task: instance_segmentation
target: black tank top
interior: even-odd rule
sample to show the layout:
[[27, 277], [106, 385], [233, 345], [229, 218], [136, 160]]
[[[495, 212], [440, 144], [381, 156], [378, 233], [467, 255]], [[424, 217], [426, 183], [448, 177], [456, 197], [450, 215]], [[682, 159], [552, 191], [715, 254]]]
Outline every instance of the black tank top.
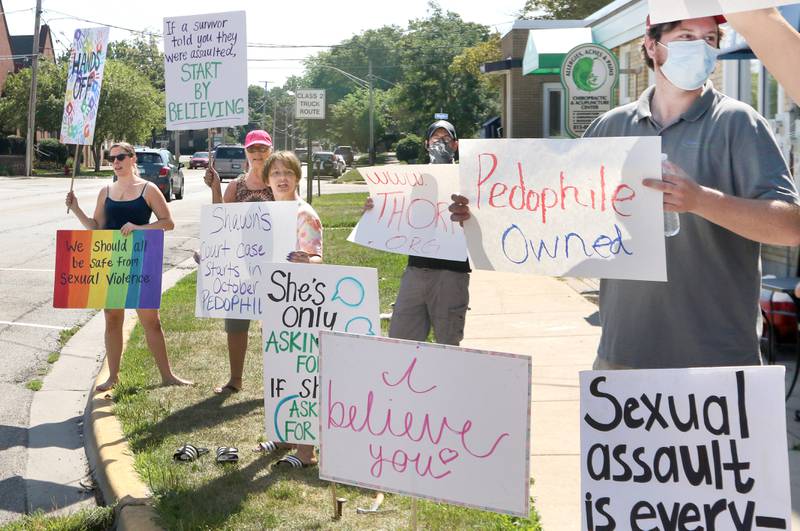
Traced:
[[139, 197], [132, 200], [124, 201], [111, 200], [108, 187], [104, 206], [105, 212], [105, 225], [103, 228], [107, 230], [119, 230], [124, 225], [129, 222], [138, 225], [145, 225], [149, 223], [152, 212], [152, 210], [145, 200], [144, 195], [147, 185], [146, 183]]

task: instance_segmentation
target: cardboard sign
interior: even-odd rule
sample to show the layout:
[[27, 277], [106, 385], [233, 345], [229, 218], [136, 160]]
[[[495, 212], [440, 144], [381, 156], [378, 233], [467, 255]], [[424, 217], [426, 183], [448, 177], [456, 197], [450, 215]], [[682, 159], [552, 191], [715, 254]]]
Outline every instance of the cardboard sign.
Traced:
[[265, 273], [270, 262], [285, 261], [286, 256], [296, 248], [298, 203], [291, 201], [273, 202], [251, 202], [204, 205], [201, 210], [200, 245], [200, 263], [198, 267], [195, 316], [200, 317], [251, 319], [259, 320], [264, 317], [265, 307], [260, 286], [266, 279]]
[[164, 18], [164, 44], [167, 130], [200, 129], [248, 124], [248, 102], [246, 24], [245, 11], [231, 12]]
[[268, 309], [263, 318], [262, 329], [264, 369], [265, 416], [267, 439], [317, 445], [319, 438], [318, 406], [319, 390], [318, 364], [319, 346], [318, 334], [322, 330], [337, 330], [369, 335], [380, 335], [377, 270], [373, 268], [350, 267], [315, 264], [288, 264], [273, 264], [265, 270], [264, 299]]
[[80, 29], [75, 30], [73, 46], [70, 51], [69, 69], [60, 137], [61, 144], [89, 145], [93, 144], [93, 139], [103, 77], [109, 31], [108, 27]]
[[320, 479], [526, 517], [529, 512], [529, 486], [531, 357], [408, 341], [324, 332], [320, 335]]
[[464, 224], [472, 268], [545, 275], [666, 281], [666, 271], [663, 223], [662, 194], [641, 184], [643, 178], [661, 178], [660, 137], [627, 137], [623, 138], [480, 140], [460, 140], [460, 173], [461, 195], [468, 197], [471, 216]]
[[365, 212], [349, 236], [348, 241], [376, 249], [400, 254], [463, 261], [467, 258], [466, 244], [463, 229], [459, 224], [451, 221], [448, 209], [451, 202], [451, 195], [459, 191], [458, 176], [458, 166], [450, 164], [428, 165], [375, 166], [358, 170], [367, 183], [375, 207]]
[[54, 308], [102, 308], [106, 309], [139, 308], [156, 309], [160, 307], [164, 235], [162, 230], [137, 230], [127, 237], [117, 230], [58, 230], [56, 241], [56, 258], [53, 302]]
[[580, 375], [581, 397], [581, 478], [582, 526], [583, 530], [647, 529], [790, 529], [791, 513], [784, 398], [784, 368], [780, 366], [765, 367], [612, 371], [583, 371]]
[[795, 2], [785, 0], [649, 0], [651, 23], [658, 23], [717, 15], [791, 4]]

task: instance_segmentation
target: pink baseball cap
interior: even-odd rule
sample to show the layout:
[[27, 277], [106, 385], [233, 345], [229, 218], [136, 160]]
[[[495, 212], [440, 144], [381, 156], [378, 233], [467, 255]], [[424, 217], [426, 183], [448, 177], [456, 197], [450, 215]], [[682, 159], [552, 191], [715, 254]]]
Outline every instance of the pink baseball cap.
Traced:
[[[722, 15], [715, 15], [717, 16], [713, 16], [717, 25], [723, 24], [727, 22], [726, 16]], [[646, 19], [646, 31], [650, 29], [651, 24], [650, 20], [650, 16], [648, 15]]]
[[263, 130], [254, 130], [249, 132], [246, 136], [245, 143], [245, 149], [253, 145], [259, 144], [271, 147], [273, 146], [273, 142], [269, 133]]

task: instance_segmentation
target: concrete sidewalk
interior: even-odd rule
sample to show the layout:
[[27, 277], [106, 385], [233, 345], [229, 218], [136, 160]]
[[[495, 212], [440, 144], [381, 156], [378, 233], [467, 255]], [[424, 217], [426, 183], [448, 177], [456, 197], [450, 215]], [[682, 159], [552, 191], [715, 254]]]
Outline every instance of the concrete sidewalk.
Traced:
[[[480, 271], [474, 271], [470, 285], [470, 310], [467, 315], [465, 337], [461, 346], [531, 355], [533, 359], [531, 475], [534, 480], [532, 494], [544, 531], [572, 531], [581, 529], [579, 398], [579, 371], [591, 369], [600, 335], [597, 306], [578, 293], [592, 287], [578, 281]], [[793, 503], [792, 527], [800, 530], [800, 452], [789, 450], [790, 477]], [[800, 425], [794, 419], [794, 410], [800, 407], [800, 398], [793, 398], [787, 405], [787, 421], [789, 448], [800, 441]]]

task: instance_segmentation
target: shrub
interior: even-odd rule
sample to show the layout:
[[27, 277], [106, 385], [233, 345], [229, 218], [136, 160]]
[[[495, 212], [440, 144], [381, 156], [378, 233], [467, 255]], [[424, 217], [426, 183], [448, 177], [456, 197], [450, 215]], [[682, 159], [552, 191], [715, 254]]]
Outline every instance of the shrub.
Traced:
[[397, 159], [409, 163], [416, 161], [427, 162], [427, 153], [424, 147], [424, 143], [422, 138], [414, 134], [409, 134], [398, 142], [395, 149]]
[[15, 155], [25, 155], [25, 148], [26, 142], [24, 138], [16, 135], [9, 135], [5, 137], [0, 137], [0, 154]]
[[38, 157], [40, 161], [53, 162], [62, 165], [65, 163], [69, 155], [67, 146], [60, 143], [58, 139], [52, 138], [40, 140], [38, 147]]

